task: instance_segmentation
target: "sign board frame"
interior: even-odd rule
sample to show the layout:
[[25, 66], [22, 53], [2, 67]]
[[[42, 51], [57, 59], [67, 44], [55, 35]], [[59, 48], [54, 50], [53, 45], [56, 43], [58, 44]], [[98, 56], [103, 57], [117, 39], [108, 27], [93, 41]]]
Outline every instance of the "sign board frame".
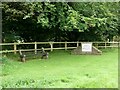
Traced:
[[83, 42], [82, 45], [82, 52], [92, 52], [92, 42]]

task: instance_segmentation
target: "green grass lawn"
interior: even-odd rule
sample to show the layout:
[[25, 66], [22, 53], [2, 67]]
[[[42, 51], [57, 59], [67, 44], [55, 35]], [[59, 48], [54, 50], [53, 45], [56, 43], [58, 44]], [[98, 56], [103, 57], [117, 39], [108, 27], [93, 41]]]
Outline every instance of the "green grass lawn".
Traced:
[[9, 59], [7, 58], [2, 58], [5, 60], [3, 60], [5, 64], [3, 64], [3, 71], [0, 75], [2, 78], [2, 87], [6, 88], [26, 88], [24, 87], [31, 88], [117, 88], [118, 86], [118, 50], [116, 49], [102, 49], [103, 53], [102, 55], [72, 55], [68, 52], [70, 51], [58, 50], [56, 50], [52, 52], [50, 52], [50, 55], [48, 60], [43, 60], [39, 59], [29, 60], [28, 61], [24, 63], [17, 61], [17, 55], [13, 55], [13, 54], [8, 55]]

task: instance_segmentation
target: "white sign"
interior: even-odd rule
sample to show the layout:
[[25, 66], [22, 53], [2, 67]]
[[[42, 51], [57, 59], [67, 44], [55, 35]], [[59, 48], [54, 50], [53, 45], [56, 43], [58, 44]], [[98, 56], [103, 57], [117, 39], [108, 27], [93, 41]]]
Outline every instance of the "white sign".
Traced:
[[92, 52], [92, 43], [82, 43], [82, 52]]

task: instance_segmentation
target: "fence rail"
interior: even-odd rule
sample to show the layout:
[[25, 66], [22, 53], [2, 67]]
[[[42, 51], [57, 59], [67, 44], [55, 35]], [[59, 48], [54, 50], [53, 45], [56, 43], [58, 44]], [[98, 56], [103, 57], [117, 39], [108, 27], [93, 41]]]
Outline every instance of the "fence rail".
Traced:
[[[45, 48], [45, 50], [49, 50], [52, 51], [56, 49], [63, 49], [67, 50], [68, 49], [72, 49], [76, 48], [82, 44], [80, 43], [86, 43], [84, 42], [28, 42], [26, 43], [0, 43], [0, 46], [7, 46], [5, 45], [10, 46], [12, 45], [13, 46], [13, 50], [1, 50], [0, 53], [10, 52], [14, 52], [15, 54], [20, 50], [16, 48], [18, 47], [16, 46], [21, 45], [34, 45], [34, 48], [32, 49], [20, 49], [23, 51], [35, 51], [35, 53], [39, 50], [41, 50], [41, 48], [36, 47], [40, 44], [44, 44], [42, 45], [48, 44], [49, 47]], [[97, 48], [101, 48], [114, 47], [118, 47], [118, 43], [120, 46], [120, 42], [90, 42], [94, 45], [92, 46], [96, 46]], [[55, 44], [64, 44], [64, 46], [60, 47], [54, 47]], [[68, 44], [76, 44], [76, 46], [68, 46]]]

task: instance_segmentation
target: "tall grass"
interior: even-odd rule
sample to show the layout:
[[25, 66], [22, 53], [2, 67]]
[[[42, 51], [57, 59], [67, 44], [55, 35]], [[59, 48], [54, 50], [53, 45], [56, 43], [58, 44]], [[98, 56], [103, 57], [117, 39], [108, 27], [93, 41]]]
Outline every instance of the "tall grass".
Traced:
[[3, 66], [2, 80], [2, 84], [1, 86], [5, 88], [117, 88], [118, 86], [118, 50], [116, 49], [102, 49], [103, 53], [102, 55], [71, 55], [70, 52], [71, 51], [57, 50], [50, 52], [50, 55], [48, 60], [42, 59], [44, 60], [38, 59], [32, 59], [25, 62], [26, 63], [19, 62], [17, 56], [15, 56], [12, 54], [8, 54], [4, 61]]

